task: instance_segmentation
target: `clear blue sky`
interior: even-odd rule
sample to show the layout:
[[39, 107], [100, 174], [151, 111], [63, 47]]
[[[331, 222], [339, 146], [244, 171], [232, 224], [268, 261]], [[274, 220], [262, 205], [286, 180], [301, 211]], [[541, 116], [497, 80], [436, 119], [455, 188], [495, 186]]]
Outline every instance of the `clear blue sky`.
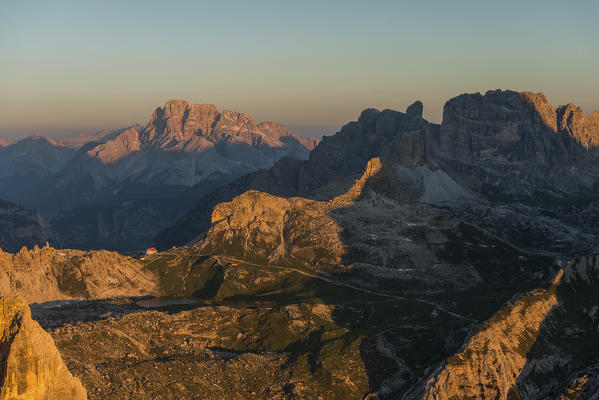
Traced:
[[153, 109], [172, 97], [247, 112], [259, 120], [276, 120], [297, 129], [301, 134], [330, 134], [367, 107], [402, 109], [418, 98], [425, 103], [425, 117], [439, 123], [444, 102], [457, 94], [499, 88], [545, 92], [554, 105], [570, 102], [580, 105], [588, 112], [599, 109], [599, 1], [446, 1], [234, 1], [59, 1], [0, 0], [0, 135], [14, 137], [35, 133], [57, 135], [146, 123]]

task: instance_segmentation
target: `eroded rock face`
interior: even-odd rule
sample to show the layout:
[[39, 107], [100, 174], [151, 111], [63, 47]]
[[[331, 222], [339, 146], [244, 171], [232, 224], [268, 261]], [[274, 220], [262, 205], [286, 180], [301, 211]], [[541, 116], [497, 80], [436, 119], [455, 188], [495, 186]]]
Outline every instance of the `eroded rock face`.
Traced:
[[577, 257], [569, 262], [564, 269], [563, 284], [558, 287], [557, 293], [559, 305], [552, 310], [531, 350], [527, 355], [527, 362], [518, 378], [516, 386], [518, 396], [509, 399], [526, 399], [553, 398], [568, 400], [572, 399], [583, 400], [596, 398], [599, 388], [599, 332], [597, 332], [599, 295], [597, 288], [599, 281], [599, 254]]
[[550, 288], [536, 290], [509, 304], [484, 323], [482, 327], [469, 341], [462, 352], [456, 354], [448, 359], [443, 367], [433, 378], [428, 381], [423, 399], [432, 400], [439, 400], [460, 398], [483, 399], [507, 398], [511, 390], [515, 390], [516, 381], [527, 361], [526, 356], [535, 341], [542, 323], [552, 308], [557, 304], [556, 289], [561, 282], [563, 271], [560, 271]]
[[0, 330], [2, 334], [0, 345], [0, 375], [1, 379], [0, 392], [0, 400], [40, 400], [44, 399], [77, 400], [87, 399], [86, 391], [79, 380], [71, 375], [54, 343], [52, 337], [41, 328], [38, 323], [32, 320], [29, 308], [25, 300], [19, 296], [11, 295], [0, 298]]
[[136, 151], [171, 150], [187, 153], [203, 152], [218, 146], [246, 145], [250, 147], [278, 149], [286, 155], [304, 158], [313, 145], [313, 141], [298, 138], [282, 125], [274, 122], [256, 123], [250, 115], [229, 110], [219, 112], [213, 104], [190, 104], [182, 100], [170, 100], [163, 106], [155, 110], [146, 128], [139, 131], [130, 129], [120, 134], [112, 140], [89, 151], [88, 154], [107, 163], [112, 163]]
[[440, 149], [446, 156], [464, 161], [504, 160], [510, 162], [517, 161], [532, 162], [547, 168], [556, 164], [574, 165], [580, 163], [580, 158], [587, 158], [586, 150], [595, 145], [599, 139], [599, 131], [594, 123], [596, 118], [592, 115], [586, 118], [582, 109], [571, 104], [554, 108], [542, 93], [504, 91], [496, 90], [481, 94], [464, 94], [448, 101], [444, 107], [443, 120], [440, 136]]
[[154, 294], [158, 292], [156, 278], [150, 273], [143, 271], [143, 264], [139, 261], [113, 252], [101, 251], [58, 250], [50, 247], [40, 248], [36, 246], [30, 250], [23, 248], [19, 253], [13, 254], [0, 251], [0, 295], [7, 295], [13, 292], [19, 292], [29, 303], [68, 299], [85, 299]]
[[141, 149], [141, 144], [138, 136], [139, 134], [135, 128], [130, 128], [121, 133], [113, 139], [103, 144], [101, 144], [88, 151], [87, 154], [100, 160], [105, 164], [113, 163], [119, 160], [125, 156]]

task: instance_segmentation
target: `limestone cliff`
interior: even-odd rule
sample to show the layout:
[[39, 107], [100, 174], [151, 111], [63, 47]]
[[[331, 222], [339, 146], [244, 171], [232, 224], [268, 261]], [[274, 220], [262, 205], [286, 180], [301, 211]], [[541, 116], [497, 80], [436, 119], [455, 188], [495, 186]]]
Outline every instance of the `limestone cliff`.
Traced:
[[86, 392], [79, 380], [71, 375], [54, 343], [52, 337], [41, 328], [38, 323], [32, 320], [29, 308], [25, 300], [19, 296], [11, 295], [0, 299], [0, 330], [2, 334], [0, 345], [0, 399], [5, 400], [82, 400], [87, 398]]

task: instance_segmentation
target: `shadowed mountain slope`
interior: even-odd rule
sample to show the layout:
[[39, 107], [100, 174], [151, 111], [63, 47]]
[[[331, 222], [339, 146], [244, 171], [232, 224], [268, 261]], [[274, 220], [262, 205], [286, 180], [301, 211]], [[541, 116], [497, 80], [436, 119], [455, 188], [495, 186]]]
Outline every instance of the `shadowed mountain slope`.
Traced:
[[40, 214], [35, 211], [26, 209], [25, 208], [6, 201], [0, 200], [0, 249], [11, 252], [18, 251], [21, 247], [26, 246], [43, 245], [48, 241], [58, 244], [63, 243], [59, 235], [52, 229], [50, 225]]
[[[496, 213], [499, 204], [511, 215], [514, 226], [504, 229], [488, 218], [489, 228], [522, 245], [535, 246], [517, 235], [524, 229], [531, 231], [531, 236], [541, 238], [557, 252], [571, 252], [578, 248], [592, 252], [597, 231], [594, 224], [599, 180], [595, 166], [599, 161], [597, 113], [585, 116], [581, 109], [571, 105], [554, 108], [542, 94], [523, 93], [496, 90], [481, 94], [465, 94], [450, 100], [445, 105], [442, 126], [429, 123], [421, 118], [421, 103], [415, 103], [408, 112], [365, 110], [357, 121], [347, 124], [333, 137], [325, 137], [311, 153], [307, 161], [283, 159], [271, 168], [245, 176], [202, 198], [191, 211], [174, 225], [158, 234], [155, 241], [161, 248], [192, 241], [208, 229], [212, 207], [250, 189], [286, 196], [300, 195], [318, 199], [328, 199], [345, 190], [349, 179], [359, 173], [370, 158], [380, 156], [389, 158], [397, 165], [401, 182], [422, 202], [451, 206], [465, 219], [485, 225], [480, 217]], [[576, 236], [575, 242], [565, 244], [564, 235]], [[543, 226], [534, 222], [540, 214], [544, 217]], [[559, 229], [565, 225], [566, 233]]]

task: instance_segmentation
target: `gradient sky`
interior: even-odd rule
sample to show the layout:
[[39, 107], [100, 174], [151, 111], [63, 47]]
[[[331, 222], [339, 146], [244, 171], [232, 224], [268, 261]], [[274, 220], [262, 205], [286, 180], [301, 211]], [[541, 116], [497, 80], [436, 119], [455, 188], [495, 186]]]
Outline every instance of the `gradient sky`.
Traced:
[[0, 0], [0, 136], [19, 137], [31, 134], [58, 136], [147, 122], [154, 108], [173, 98], [247, 112], [259, 120], [274, 120], [284, 123], [303, 135], [333, 134], [343, 124], [356, 118], [361, 110], [368, 107], [403, 109], [417, 98], [424, 102], [426, 118], [440, 123], [443, 103], [457, 94], [498, 88], [543, 91], [554, 105], [572, 102], [583, 107], [587, 113], [599, 109], [599, 1], [578, 1], [412, 1], [225, 1], [58, 1]]

